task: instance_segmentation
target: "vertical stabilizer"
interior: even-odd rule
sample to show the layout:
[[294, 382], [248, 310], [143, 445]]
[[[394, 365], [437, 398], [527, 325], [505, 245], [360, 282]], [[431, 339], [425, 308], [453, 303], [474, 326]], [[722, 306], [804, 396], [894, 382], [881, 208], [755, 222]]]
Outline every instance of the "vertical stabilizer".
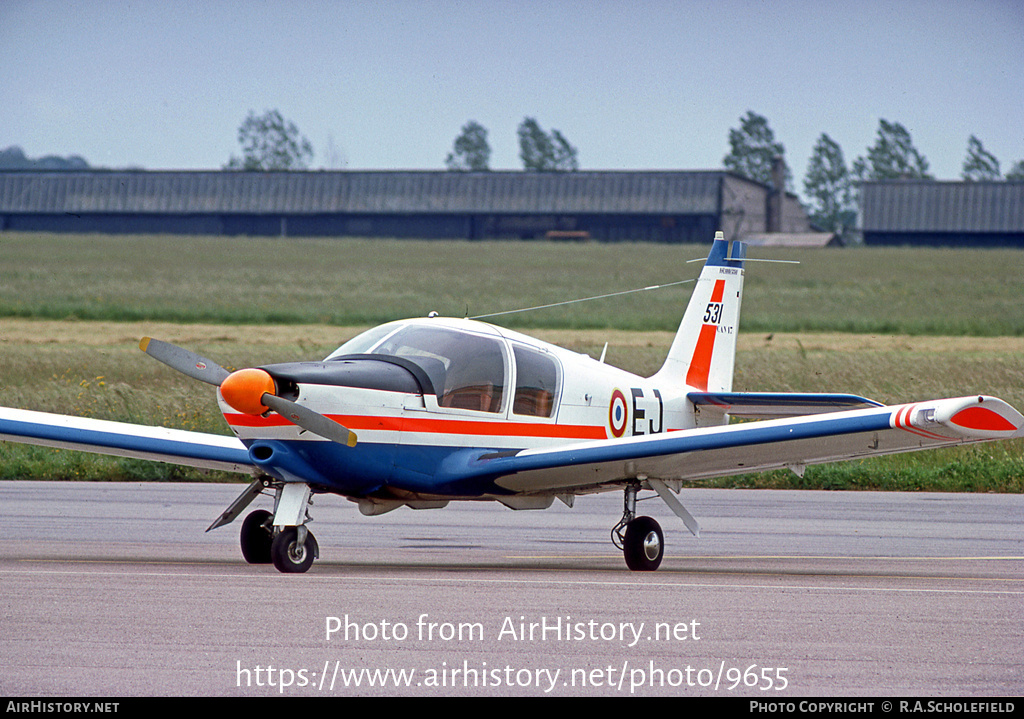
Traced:
[[743, 280], [743, 263], [746, 253], [746, 246], [739, 241], [727, 242], [722, 232], [716, 232], [714, 243], [702, 270], [664, 365], [655, 376], [660, 382], [682, 384], [699, 391], [724, 392], [731, 391]]

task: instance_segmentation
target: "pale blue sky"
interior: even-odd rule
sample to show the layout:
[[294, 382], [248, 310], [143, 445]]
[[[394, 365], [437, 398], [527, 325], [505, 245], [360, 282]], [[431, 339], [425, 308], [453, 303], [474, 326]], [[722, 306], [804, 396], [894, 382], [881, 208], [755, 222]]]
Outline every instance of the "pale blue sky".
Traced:
[[874, 142], [879, 117], [904, 124], [939, 179], [958, 179], [970, 134], [976, 134], [1006, 169], [1024, 157], [1024, 6], [1020, 0], [860, 0], [840, 3], [774, 0], [587, 2], [442, 0], [185, 2], [146, 0], [0, 0], [0, 148], [19, 144], [29, 156], [80, 154], [95, 166], [158, 169], [217, 169], [239, 150], [236, 131], [249, 110], [278, 109], [310, 139], [316, 152], [313, 166], [358, 169], [441, 169], [461, 126], [472, 118], [489, 129], [493, 169], [520, 169], [515, 129], [524, 116], [534, 116], [545, 129], [557, 128], [578, 148], [581, 169], [717, 169], [728, 150], [727, 133], [749, 109], [768, 117], [801, 189], [808, 156], [823, 131], [842, 145], [848, 164]]

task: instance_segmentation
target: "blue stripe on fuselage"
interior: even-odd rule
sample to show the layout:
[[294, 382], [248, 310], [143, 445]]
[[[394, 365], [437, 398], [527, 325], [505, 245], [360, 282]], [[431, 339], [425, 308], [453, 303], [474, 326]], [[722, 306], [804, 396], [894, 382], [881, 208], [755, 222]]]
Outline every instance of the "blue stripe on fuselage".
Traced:
[[499, 451], [494, 448], [476, 447], [444, 447], [425, 445], [402, 445], [362, 442], [351, 448], [334, 442], [313, 440], [258, 440], [251, 443], [249, 453], [252, 463], [267, 472], [287, 481], [303, 480], [321, 489], [349, 496], [366, 496], [390, 487], [407, 492], [428, 493], [456, 496], [480, 496], [486, 494], [509, 494], [508, 490], [495, 486], [491, 480], [466, 476], [468, 466], [483, 455]]

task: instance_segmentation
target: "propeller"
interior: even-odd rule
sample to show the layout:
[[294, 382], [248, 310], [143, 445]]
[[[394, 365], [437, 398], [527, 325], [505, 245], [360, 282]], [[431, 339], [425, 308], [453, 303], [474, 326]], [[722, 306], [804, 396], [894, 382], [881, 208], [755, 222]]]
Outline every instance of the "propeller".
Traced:
[[276, 394], [276, 384], [272, 376], [265, 370], [252, 368], [230, 372], [219, 365], [189, 350], [158, 340], [146, 337], [140, 341], [140, 349], [148, 355], [190, 377], [218, 387], [225, 402], [240, 412], [253, 415], [261, 415], [271, 410], [303, 429], [330, 440], [352, 447], [356, 446], [357, 438], [353, 432], [323, 415]]
[[155, 339], [144, 337], [141, 341], [139, 346], [142, 351], [169, 366], [193, 378], [219, 387], [230, 373], [219, 365], [195, 353], [180, 347]]

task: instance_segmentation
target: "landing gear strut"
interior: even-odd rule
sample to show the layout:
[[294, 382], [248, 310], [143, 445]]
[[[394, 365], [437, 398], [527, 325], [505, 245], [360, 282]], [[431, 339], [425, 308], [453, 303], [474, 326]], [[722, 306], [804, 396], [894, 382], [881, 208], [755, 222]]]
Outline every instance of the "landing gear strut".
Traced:
[[660, 525], [653, 518], [644, 516], [636, 517], [636, 495], [640, 488], [639, 483], [630, 483], [625, 487], [623, 516], [611, 532], [612, 540], [616, 547], [622, 550], [628, 569], [635, 571], [653, 571], [658, 568], [663, 557], [664, 547], [664, 537]]

